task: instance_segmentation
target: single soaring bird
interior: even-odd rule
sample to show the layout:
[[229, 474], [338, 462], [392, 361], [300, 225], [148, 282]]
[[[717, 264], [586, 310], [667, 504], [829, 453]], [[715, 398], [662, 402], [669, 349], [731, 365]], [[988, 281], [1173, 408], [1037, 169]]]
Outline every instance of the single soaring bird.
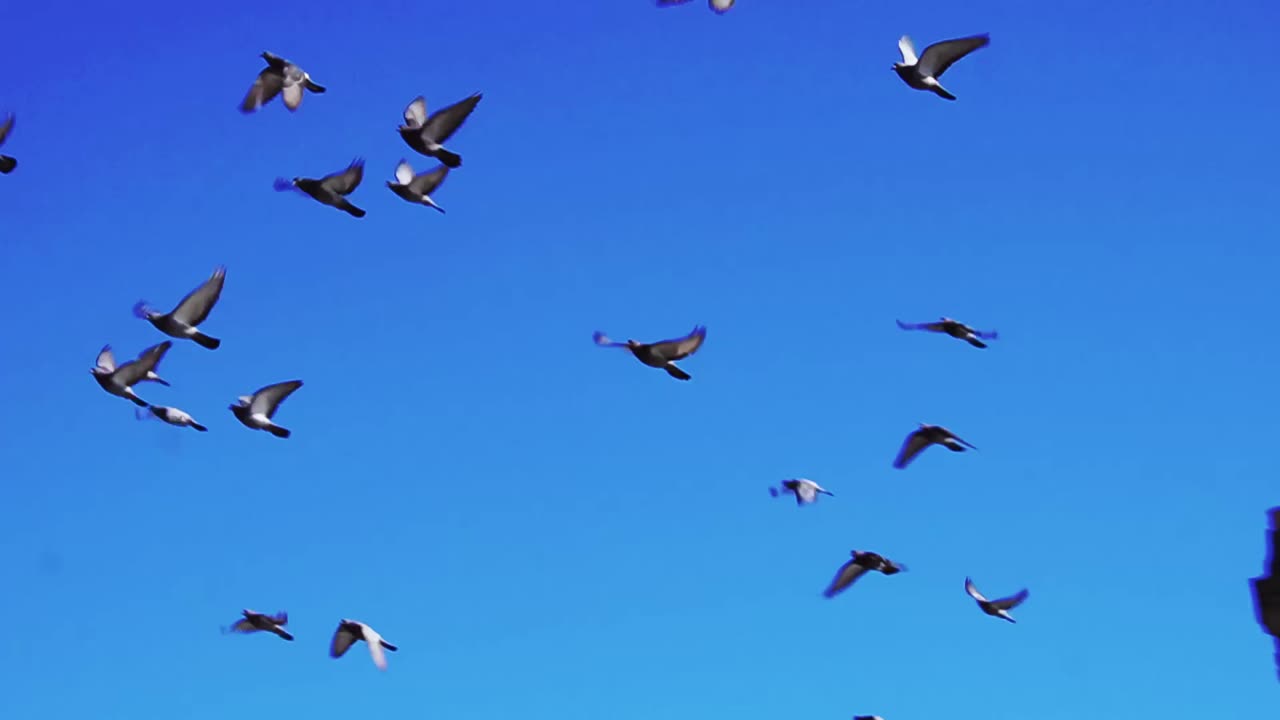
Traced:
[[242, 613], [244, 617], [236, 622], [229, 628], [229, 632], [246, 633], [253, 633], [262, 631], [274, 633], [283, 639], [289, 641], [293, 641], [295, 637], [283, 628], [288, 622], [288, 616], [286, 612], [280, 612], [275, 615], [270, 615], [259, 613], [249, 609], [244, 609]]
[[885, 575], [893, 575], [905, 570], [905, 566], [893, 562], [876, 553], [854, 550], [850, 552], [851, 559], [842, 565], [823, 594], [828, 598], [832, 598], [846, 589], [865, 573], [869, 571], [878, 571]]
[[164, 334], [178, 338], [189, 338], [206, 349], [217, 349], [220, 345], [220, 340], [200, 332], [198, 326], [203, 323], [218, 300], [222, 291], [225, 279], [225, 267], [218, 266], [206, 281], [186, 295], [171, 312], [166, 314], [159, 312], [148, 306], [145, 300], [137, 302], [132, 310], [137, 317], [147, 320]]
[[411, 148], [424, 155], [438, 159], [449, 168], [458, 168], [462, 161], [459, 155], [442, 146], [465, 122], [482, 98], [482, 93], [476, 93], [467, 98], [437, 111], [428, 117], [424, 97], [418, 96], [405, 109], [403, 114], [404, 124], [398, 128], [400, 135]]
[[408, 162], [402, 159], [397, 166], [395, 172], [395, 181], [387, 181], [388, 187], [398, 196], [412, 203], [425, 205], [433, 208], [442, 213], [446, 212], [430, 196], [442, 183], [449, 172], [449, 166], [442, 165], [429, 172], [415, 174]]
[[803, 505], [815, 502], [819, 493], [834, 497], [834, 494], [822, 487], [817, 483], [809, 479], [803, 478], [782, 480], [781, 489], [770, 486], [769, 491], [773, 497], [778, 497], [781, 493], [789, 492], [794, 494], [797, 505]]
[[363, 177], [364, 159], [357, 158], [344, 170], [335, 172], [318, 179], [296, 177], [289, 181], [277, 177], [274, 186], [277, 191], [286, 191], [295, 188], [324, 204], [340, 209], [357, 218], [364, 218], [366, 211], [352, 204], [346, 197], [358, 187]]
[[330, 656], [335, 659], [343, 656], [350, 646], [357, 641], [364, 640], [368, 646], [373, 663], [381, 670], [386, 670], [387, 664], [383, 650], [394, 651], [398, 650], [397, 646], [390, 644], [368, 625], [358, 621], [346, 619], [342, 619], [333, 637], [330, 650]]
[[1012, 623], [1016, 623], [1015, 619], [1009, 615], [1008, 610], [1015, 608], [1027, 599], [1029, 591], [1024, 589], [1011, 596], [994, 600], [989, 600], [980, 593], [970, 578], [966, 577], [965, 582], [965, 591], [975, 600], [982, 611], [988, 615], [1002, 618]]
[[964, 452], [966, 447], [976, 450], [976, 447], [955, 435], [944, 427], [920, 423], [918, 428], [908, 435], [893, 463], [893, 467], [897, 469], [904, 469], [919, 453], [932, 444], [939, 444], [954, 452]]
[[159, 377], [155, 369], [173, 342], [167, 340], [141, 351], [137, 359], [116, 366], [114, 356], [110, 345], [104, 346], [98, 355], [95, 366], [91, 371], [99, 385], [110, 394], [125, 398], [142, 407], [148, 407], [148, 403], [137, 396], [132, 386], [141, 381], [151, 381], [168, 386], [168, 382]]
[[261, 57], [269, 64], [259, 74], [239, 107], [243, 113], [252, 113], [283, 91], [284, 104], [291, 111], [296, 111], [302, 102], [304, 92], [304, 88], [314, 93], [324, 93], [326, 88], [314, 82], [309, 74], [293, 63], [269, 52], [262, 52]]
[[149, 417], [155, 417], [169, 424], [181, 427], [190, 427], [200, 432], [207, 432], [208, 428], [194, 420], [191, 415], [180, 409], [173, 407], [150, 405], [146, 411], [139, 408], [136, 412], [139, 419], [145, 419]]
[[903, 35], [898, 42], [903, 61], [894, 64], [893, 69], [907, 85], [915, 89], [931, 91], [947, 100], [956, 100], [956, 97], [943, 88], [938, 80], [949, 67], [964, 56], [980, 48], [986, 47], [990, 42], [988, 33], [940, 42], [928, 46], [918, 59], [910, 36]]
[[280, 438], [290, 438], [291, 431], [276, 424], [272, 420], [280, 404], [303, 384], [301, 380], [293, 380], [269, 385], [259, 389], [250, 396], [240, 396], [235, 404], [228, 407], [240, 422], [251, 429], [265, 430]]
[[706, 327], [697, 326], [685, 337], [646, 344], [630, 339], [623, 343], [615, 342], [602, 332], [597, 331], [593, 335], [593, 340], [600, 347], [620, 347], [629, 349], [635, 357], [647, 366], [664, 369], [672, 377], [682, 380], [690, 380], [691, 376], [676, 365], [675, 361], [685, 358], [697, 351], [705, 341]]
[[945, 334], [955, 338], [964, 340], [973, 346], [982, 349], [989, 347], [981, 339], [997, 339], [998, 335], [997, 331], [979, 331], [965, 324], [950, 318], [942, 317], [939, 321], [923, 323], [906, 323], [900, 320], [896, 321], [899, 328], [905, 330], [920, 330]]

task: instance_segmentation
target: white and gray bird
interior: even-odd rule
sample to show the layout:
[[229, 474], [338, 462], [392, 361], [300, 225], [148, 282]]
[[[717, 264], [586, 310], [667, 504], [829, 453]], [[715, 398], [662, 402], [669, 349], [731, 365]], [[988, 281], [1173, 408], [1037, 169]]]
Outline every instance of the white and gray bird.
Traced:
[[[709, 9], [718, 14], [722, 14], [726, 12], [734, 6], [736, 0], [708, 0]], [[657, 7], [670, 7], [685, 4], [692, 0], [657, 0]]]
[[302, 102], [305, 89], [315, 93], [324, 93], [326, 88], [314, 82], [309, 74], [293, 63], [269, 52], [262, 52], [261, 57], [269, 64], [259, 74], [241, 104], [240, 109], [243, 113], [252, 113], [282, 92], [285, 106], [291, 111], [296, 111]]
[[[17, 167], [17, 159], [0, 153], [0, 174], [9, 174]], [[0, 146], [2, 146], [13, 127], [15, 119], [14, 114], [9, 114], [0, 125]]]
[[370, 655], [375, 666], [380, 670], [384, 670], [388, 667], [383, 649], [394, 652], [398, 650], [397, 646], [390, 644], [368, 625], [358, 621], [343, 618], [333, 636], [329, 655], [333, 658], [341, 658], [353, 643], [360, 640], [365, 641], [369, 648]]
[[920, 423], [918, 428], [908, 435], [893, 463], [893, 467], [897, 469], [905, 469], [910, 462], [920, 453], [929, 446], [933, 444], [939, 444], [954, 452], [964, 452], [966, 447], [977, 450], [975, 446], [960, 438], [944, 427]]
[[995, 331], [981, 331], [948, 317], [942, 317], [939, 321], [923, 323], [907, 323], [900, 320], [896, 320], [898, 327], [904, 330], [919, 330], [945, 334], [954, 338], [964, 340], [976, 348], [983, 349], [989, 347], [981, 340], [988, 339], [997, 339], [999, 334]]
[[450, 170], [448, 166], [442, 165], [431, 171], [416, 175], [407, 160], [401, 159], [395, 170], [395, 181], [387, 181], [388, 187], [398, 196], [412, 203], [425, 205], [433, 208], [442, 213], [446, 212], [430, 196], [444, 181]]
[[272, 420], [280, 404], [291, 394], [303, 385], [302, 380], [292, 380], [269, 385], [259, 389], [253, 395], [239, 397], [236, 404], [230, 405], [229, 408], [241, 423], [252, 429], [265, 430], [280, 438], [290, 438], [291, 431], [274, 423]]
[[702, 326], [697, 326], [685, 337], [651, 343], [641, 343], [629, 338], [625, 343], [613, 341], [601, 331], [593, 332], [593, 340], [596, 345], [603, 347], [617, 347], [629, 349], [635, 357], [647, 366], [664, 369], [671, 376], [680, 380], [690, 380], [691, 376], [675, 364], [675, 360], [680, 360], [696, 352], [705, 341], [706, 329]]
[[273, 633], [285, 640], [294, 641], [294, 636], [285, 630], [284, 626], [288, 623], [288, 616], [286, 612], [280, 612], [274, 615], [269, 615], [248, 609], [242, 611], [243, 616], [229, 628], [229, 632], [243, 633], [247, 634], [264, 631]]
[[225, 281], [225, 267], [218, 265], [206, 281], [186, 295], [170, 313], [161, 313], [148, 306], [145, 300], [137, 302], [133, 309], [135, 316], [147, 320], [164, 334], [178, 338], [188, 338], [208, 349], [217, 349], [220, 345], [220, 340], [200, 332], [198, 326], [206, 320], [211, 310], [218, 300]]
[[91, 372], [100, 386], [110, 394], [125, 398], [142, 407], [148, 407], [148, 403], [137, 396], [132, 386], [139, 382], [152, 381], [166, 386], [170, 385], [154, 371], [173, 342], [165, 340], [142, 351], [137, 358], [117, 366], [110, 345], [104, 346], [98, 354], [95, 367], [91, 368]]
[[783, 480], [780, 488], [770, 487], [769, 492], [775, 498], [786, 492], [794, 493], [797, 505], [803, 505], [815, 502], [819, 494], [834, 496], [834, 494], [822, 487], [814, 481], [806, 478], [796, 478]]
[[175, 407], [151, 405], [145, 410], [139, 408], [136, 412], [136, 417], [141, 420], [149, 418], [157, 418], [169, 424], [181, 427], [190, 427], [200, 432], [207, 432], [208, 428], [194, 420], [192, 416], [184, 411]]
[[1026, 600], [1029, 595], [1028, 589], [1023, 589], [1011, 596], [994, 600], [989, 600], [980, 593], [970, 578], [966, 577], [965, 582], [965, 592], [974, 599], [982, 611], [988, 615], [1002, 618], [1012, 623], [1017, 621], [1007, 612]]
[[851, 585], [864, 574], [869, 571], [878, 571], [885, 575], [892, 575], [906, 570], [905, 566], [891, 561], [876, 553], [865, 551], [854, 550], [850, 552], [851, 559], [842, 565], [823, 594], [828, 598], [833, 598]]
[[346, 197], [358, 187], [363, 178], [364, 159], [356, 158], [343, 170], [328, 174], [319, 179], [299, 177], [288, 180], [277, 178], [274, 182], [274, 189], [281, 192], [295, 189], [311, 197], [321, 203], [340, 209], [357, 218], [365, 217], [366, 211], [352, 204]]
[[948, 100], [956, 100], [956, 97], [942, 87], [938, 80], [949, 67], [964, 56], [978, 49], [989, 45], [989, 34], [985, 34], [938, 42], [927, 47], [921, 55], [917, 58], [911, 38], [904, 34], [898, 42], [903, 61], [894, 64], [893, 69], [906, 84], [915, 89], [930, 91]]
[[464, 123], [482, 98], [482, 93], [475, 93], [467, 98], [428, 115], [425, 100], [422, 96], [415, 98], [405, 109], [403, 114], [404, 124], [398, 128], [401, 137], [414, 150], [424, 155], [438, 159], [449, 168], [458, 168], [461, 164], [461, 157], [443, 146]]

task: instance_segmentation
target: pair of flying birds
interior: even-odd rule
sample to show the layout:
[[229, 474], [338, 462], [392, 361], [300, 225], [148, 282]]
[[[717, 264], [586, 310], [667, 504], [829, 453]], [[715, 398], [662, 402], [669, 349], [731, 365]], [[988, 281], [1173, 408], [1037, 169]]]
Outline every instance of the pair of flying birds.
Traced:
[[[852, 550], [850, 559], [842, 565], [829, 585], [823, 593], [825, 597], [832, 598], [845, 590], [866, 573], [870, 571], [879, 572], [887, 576], [896, 574], [908, 569], [903, 565], [892, 561], [875, 552]], [[972, 580], [966, 576], [965, 583], [965, 591], [985, 614], [1003, 619], [1014, 624], [1016, 620], [1008, 613], [1027, 599], [1030, 591], [1023, 589], [1011, 596], [989, 600], [979, 592]]]
[[[387, 666], [384, 650], [397, 651], [398, 647], [388, 642], [372, 628], [363, 622], [342, 618], [331, 640], [330, 653], [331, 658], [341, 658], [356, 641], [363, 641], [367, 644], [373, 663], [381, 670], [385, 670]], [[295, 637], [284, 628], [288, 622], [288, 616], [286, 612], [270, 615], [247, 609], [242, 611], [243, 617], [231, 626], [228, 631], [242, 633], [270, 632], [288, 641], [293, 641]]]

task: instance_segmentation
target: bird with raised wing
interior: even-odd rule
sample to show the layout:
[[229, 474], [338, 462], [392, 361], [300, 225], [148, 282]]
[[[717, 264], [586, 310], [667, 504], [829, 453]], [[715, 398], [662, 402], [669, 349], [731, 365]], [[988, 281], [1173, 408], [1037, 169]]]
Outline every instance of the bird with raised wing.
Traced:
[[[0, 146], [2, 146], [13, 128], [15, 117], [12, 113], [5, 117], [4, 123], [0, 123]], [[17, 159], [0, 153], [0, 174], [9, 174], [17, 167]]]
[[443, 146], [462, 125], [473, 111], [482, 98], [482, 93], [475, 93], [467, 98], [439, 110], [428, 116], [425, 100], [422, 96], [415, 98], [405, 109], [403, 114], [404, 124], [398, 128], [400, 135], [411, 148], [424, 155], [438, 159], [449, 168], [458, 168], [461, 164], [461, 157]]
[[894, 64], [893, 69], [906, 84], [915, 89], [930, 91], [948, 100], [956, 100], [956, 97], [942, 87], [938, 80], [949, 67], [964, 56], [978, 49], [989, 45], [989, 34], [985, 34], [938, 42], [927, 47], [917, 58], [912, 40], [909, 36], [903, 35], [898, 42], [903, 61]]
[[362, 639], [368, 645], [372, 661], [379, 670], [384, 670], [388, 667], [383, 649], [394, 652], [398, 650], [397, 646], [390, 644], [368, 625], [358, 621], [343, 618], [333, 636], [329, 655], [333, 658], [341, 658], [353, 643]]
[[770, 495], [777, 497], [784, 493], [789, 492], [794, 494], [797, 505], [803, 505], [815, 502], [819, 493], [834, 497], [834, 494], [822, 487], [816, 482], [806, 478], [784, 479], [781, 484], [781, 489], [774, 487], [769, 488]]
[[169, 424], [181, 427], [190, 427], [200, 432], [207, 432], [208, 428], [194, 420], [192, 416], [184, 411], [175, 407], [150, 405], [147, 410], [137, 409], [137, 416], [140, 420], [150, 417], [159, 419]]
[[142, 351], [136, 359], [117, 366], [111, 346], [107, 345], [102, 348], [91, 371], [99, 385], [110, 394], [125, 398], [142, 407], [149, 407], [148, 403], [137, 396], [132, 386], [139, 382], [151, 381], [168, 386], [168, 382], [159, 377], [155, 370], [164, 355], [172, 345], [172, 341], [165, 340]]
[[206, 281], [186, 295], [170, 313], [161, 313], [148, 306], [145, 300], [139, 301], [132, 310], [137, 317], [147, 320], [164, 334], [177, 338], [189, 338], [201, 346], [211, 350], [219, 347], [221, 341], [199, 331], [198, 326], [203, 323], [218, 300], [225, 281], [225, 267], [218, 265]]
[[314, 82], [308, 73], [294, 63], [268, 52], [262, 52], [261, 57], [269, 64], [259, 74], [241, 104], [240, 109], [243, 113], [252, 113], [282, 92], [284, 104], [291, 112], [297, 110], [302, 101], [305, 89], [315, 93], [324, 93], [326, 88]]
[[274, 423], [272, 420], [280, 404], [290, 395], [303, 385], [302, 380], [291, 380], [262, 387], [250, 396], [240, 396], [236, 403], [228, 407], [245, 427], [257, 430], [265, 430], [282, 439], [290, 437], [291, 431]]
[[825, 597], [832, 598], [846, 589], [864, 574], [869, 571], [878, 571], [885, 575], [892, 575], [906, 570], [905, 566], [891, 561], [876, 553], [856, 550], [850, 552], [851, 559], [843, 564], [837, 572], [830, 584], [823, 592]]
[[999, 334], [995, 331], [980, 331], [948, 317], [942, 317], [939, 321], [922, 323], [907, 323], [900, 320], [895, 321], [901, 330], [915, 331], [919, 330], [945, 334], [958, 339], [964, 340], [976, 348], [984, 349], [988, 347], [982, 340], [987, 339], [997, 339]]
[[366, 211], [352, 204], [346, 197], [358, 187], [363, 177], [364, 159], [357, 158], [344, 170], [335, 172], [318, 179], [295, 177], [290, 181], [278, 177], [273, 185], [278, 192], [296, 189], [308, 195], [319, 202], [342, 210], [357, 218], [364, 218]]
[[412, 203], [425, 205], [433, 208], [442, 213], [446, 212], [430, 196], [442, 183], [450, 171], [448, 166], [442, 165], [429, 172], [415, 174], [407, 160], [401, 159], [395, 170], [395, 181], [387, 181], [388, 187], [398, 196]]
[[893, 463], [893, 467], [897, 469], [904, 469], [915, 457], [932, 444], [939, 444], [954, 452], [964, 452], [966, 447], [977, 450], [975, 446], [960, 438], [944, 427], [920, 423], [918, 428], [908, 435]]
[[284, 626], [288, 623], [288, 616], [286, 612], [280, 612], [274, 615], [259, 613], [249, 609], [242, 610], [243, 617], [229, 627], [229, 632], [241, 633], [270, 632], [288, 641], [294, 641], [294, 636], [285, 630]]
[[629, 349], [635, 357], [647, 366], [664, 369], [672, 377], [682, 380], [690, 380], [691, 376], [676, 365], [675, 361], [685, 358], [697, 351], [705, 341], [706, 329], [702, 326], [696, 326], [689, 334], [683, 337], [648, 344], [629, 339], [625, 343], [615, 342], [602, 332], [596, 331], [593, 335], [594, 344], [603, 347], [619, 347]]
[[[709, 9], [718, 14], [722, 14], [726, 12], [734, 6], [736, 0], [708, 0]], [[657, 7], [670, 7], [685, 4], [692, 0], [657, 0]]]
[[982, 611], [988, 615], [1002, 618], [1012, 623], [1017, 621], [1007, 612], [1026, 600], [1029, 595], [1029, 590], [1023, 589], [1011, 596], [994, 600], [989, 600], [980, 593], [970, 578], [966, 577], [965, 582], [965, 592], [974, 599]]

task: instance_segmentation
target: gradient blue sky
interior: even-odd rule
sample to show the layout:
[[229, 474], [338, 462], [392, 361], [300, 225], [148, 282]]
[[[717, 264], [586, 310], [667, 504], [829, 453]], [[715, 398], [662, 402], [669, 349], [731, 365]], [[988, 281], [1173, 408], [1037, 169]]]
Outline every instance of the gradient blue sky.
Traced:
[[[1273, 370], [1280, 106], [1269, 73], [1280, 10], [1268, 2], [889, 3], [744, 0], [722, 17], [698, 3], [660, 11], [648, 1], [335, 3], [74, 5], [22, 2], [5, 10], [0, 109], [19, 116], [5, 149], [22, 163], [0, 182], [0, 283], [8, 392], [0, 423], [3, 583], [0, 718], [214, 718], [835, 719], [875, 712], [889, 720], [1263, 717], [1278, 705], [1271, 645], [1253, 620], [1247, 579], [1262, 572], [1267, 507], [1278, 503]], [[160, 367], [173, 387], [145, 386], [144, 398], [185, 408], [212, 428], [207, 434], [134, 420], [131, 404], [100, 391], [87, 371], [104, 342], [128, 357], [163, 336], [129, 312], [140, 297], [168, 308], [220, 263], [229, 267], [224, 296], [204, 327], [225, 342], [217, 352], [178, 342]], [[384, 187], [400, 157], [430, 169], [394, 132], [404, 106], [420, 92], [434, 109], [477, 90], [486, 98], [451, 144], [465, 159], [436, 194], [447, 215], [402, 202]], [[955, 104], [908, 88], [890, 70], [904, 31], [919, 45], [986, 30], [993, 43], [948, 71]], [[249, 117], [235, 110], [269, 50], [298, 62], [330, 90], [289, 115], [278, 101]], [[698, 324], [710, 331], [685, 384], [590, 342], [591, 331], [655, 341]], [[355, 202], [369, 211], [363, 221], [271, 187], [272, 179], [337, 171], [356, 155], [369, 159]], [[240, 426], [225, 407], [238, 395], [290, 377], [306, 381], [277, 416], [295, 435], [285, 442]], [[378, 674], [363, 651], [327, 660], [328, 637], [342, 616], [365, 620], [402, 648]], [[903, 473], [889, 467], [902, 438], [919, 420], [945, 424], [982, 449], [962, 456], [931, 450]], [[911, 567], [893, 579], [874, 575], [831, 602], [819, 593], [852, 548], [875, 549]], [[297, 642], [219, 634], [242, 607], [290, 611]], [[989, 351], [893, 326], [947, 314], [1002, 333]], [[1016, 627], [982, 615], [961, 589], [966, 574], [991, 596], [1030, 587]], [[766, 495], [771, 482], [811, 476], [838, 494], [806, 509]]]

